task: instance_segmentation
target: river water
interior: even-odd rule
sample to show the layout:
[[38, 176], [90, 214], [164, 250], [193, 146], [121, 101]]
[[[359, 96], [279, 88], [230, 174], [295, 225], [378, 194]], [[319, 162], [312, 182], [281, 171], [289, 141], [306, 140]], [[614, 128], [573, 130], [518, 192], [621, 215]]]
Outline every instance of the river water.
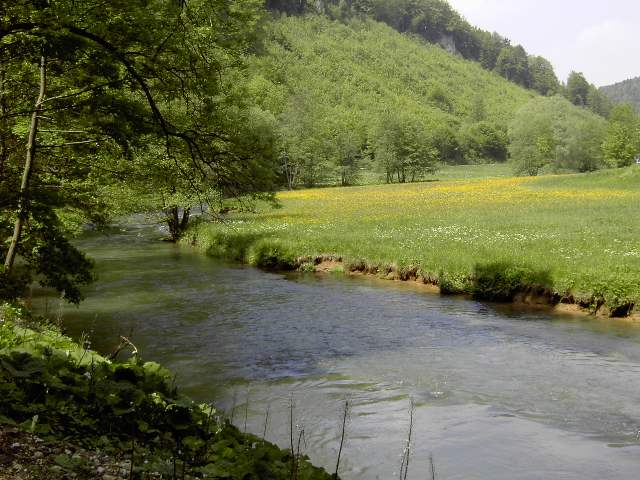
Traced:
[[233, 414], [235, 424], [261, 436], [266, 427], [266, 439], [288, 447], [290, 404], [292, 398], [296, 440], [304, 428], [302, 448], [312, 461], [333, 471], [339, 444], [340, 426], [345, 398], [351, 405], [340, 469], [343, 479], [397, 479], [408, 430], [411, 398], [414, 404], [412, 443], [408, 479], [428, 479], [431, 455], [438, 479], [640, 479], [640, 328], [627, 322], [553, 316], [546, 312], [517, 312], [510, 308], [428, 294], [408, 284], [336, 275], [290, 275], [267, 273], [251, 268], [220, 263], [190, 249], [156, 241], [159, 234], [148, 227], [127, 227], [112, 235], [83, 239], [81, 246], [97, 263], [98, 280], [87, 292], [87, 300], [78, 307], [61, 307], [53, 297], [38, 297], [37, 308], [54, 316], [62, 313], [67, 330], [76, 337], [87, 331], [96, 350], [111, 351], [121, 335], [130, 335], [145, 359], [159, 361], [175, 372], [182, 391], [199, 401], [211, 402]]

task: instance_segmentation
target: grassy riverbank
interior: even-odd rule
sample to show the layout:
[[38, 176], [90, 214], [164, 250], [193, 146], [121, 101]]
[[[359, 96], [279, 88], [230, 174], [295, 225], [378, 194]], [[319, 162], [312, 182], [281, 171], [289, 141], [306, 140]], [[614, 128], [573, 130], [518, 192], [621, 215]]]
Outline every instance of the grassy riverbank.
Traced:
[[80, 345], [60, 333], [55, 327], [42, 325], [23, 310], [0, 304], [0, 480], [77, 478], [107, 480], [152, 478], [287, 479], [328, 479], [334, 477], [310, 464], [305, 457], [291, 454], [253, 435], [241, 432], [229, 423], [210, 405], [198, 405], [178, 393], [171, 373], [156, 363], [142, 361], [134, 356], [123, 362], [112, 361], [89, 349], [89, 344]]
[[279, 193], [282, 209], [261, 208], [257, 213], [232, 214], [223, 222], [196, 225], [188, 236], [209, 254], [268, 268], [310, 268], [308, 261], [331, 257], [341, 259], [345, 269], [379, 274], [391, 278], [419, 278], [438, 285], [444, 293], [471, 293], [480, 298], [511, 301], [521, 292], [541, 294], [555, 301], [578, 303], [587, 308], [621, 316], [628, 315], [640, 299], [640, 193], [640, 168], [634, 167], [584, 174], [532, 177], [504, 177], [409, 184], [302, 190]]

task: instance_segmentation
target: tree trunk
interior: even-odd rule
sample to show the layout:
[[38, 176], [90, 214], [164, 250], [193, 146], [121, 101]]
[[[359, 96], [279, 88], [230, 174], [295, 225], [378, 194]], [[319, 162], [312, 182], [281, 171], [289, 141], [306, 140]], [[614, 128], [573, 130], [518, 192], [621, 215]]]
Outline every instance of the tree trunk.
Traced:
[[165, 209], [167, 223], [169, 228], [170, 238], [171, 241], [176, 242], [180, 239], [182, 235], [187, 228], [190, 216], [190, 208], [183, 208], [182, 218], [180, 218], [178, 206], [173, 206]]
[[6, 273], [11, 273], [17, 253], [17, 249], [24, 223], [28, 220], [29, 214], [29, 180], [35, 164], [36, 144], [39, 116], [45, 96], [46, 78], [46, 60], [43, 54], [40, 61], [40, 78], [39, 93], [31, 119], [27, 146], [26, 149], [26, 156], [19, 196], [18, 215], [14, 227], [14, 231], [8, 251], [6, 256], [4, 265]]

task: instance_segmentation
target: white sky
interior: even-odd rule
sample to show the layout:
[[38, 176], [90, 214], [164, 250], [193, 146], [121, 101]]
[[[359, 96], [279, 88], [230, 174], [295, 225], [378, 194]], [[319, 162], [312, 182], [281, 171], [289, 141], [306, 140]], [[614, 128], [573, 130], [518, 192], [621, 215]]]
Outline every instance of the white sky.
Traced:
[[511, 40], [513, 45], [521, 44], [529, 54], [541, 55], [551, 61], [560, 80], [565, 82], [571, 69], [584, 73], [588, 81], [599, 86], [607, 85], [640, 75], [640, 0], [448, 0], [451, 5], [473, 25], [488, 31], [495, 31]]

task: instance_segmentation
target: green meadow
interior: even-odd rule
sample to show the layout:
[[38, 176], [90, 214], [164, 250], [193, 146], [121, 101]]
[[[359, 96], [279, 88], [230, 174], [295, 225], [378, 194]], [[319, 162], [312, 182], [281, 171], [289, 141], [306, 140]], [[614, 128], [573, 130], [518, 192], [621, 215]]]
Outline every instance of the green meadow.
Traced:
[[499, 168], [494, 176], [488, 166], [474, 176], [474, 166], [435, 176], [441, 180], [422, 183], [297, 190], [278, 193], [280, 208], [261, 207], [254, 213], [232, 213], [222, 222], [197, 224], [188, 236], [211, 255], [271, 268], [305, 268], [304, 260], [329, 255], [341, 257], [346, 269], [358, 268], [382, 274], [411, 272], [452, 292], [466, 292], [480, 272], [500, 270], [492, 281], [508, 281], [517, 287], [542, 286], [562, 297], [595, 308], [605, 302], [609, 310], [639, 302], [640, 295], [640, 168], [635, 166], [592, 173], [533, 177], [505, 177]]

